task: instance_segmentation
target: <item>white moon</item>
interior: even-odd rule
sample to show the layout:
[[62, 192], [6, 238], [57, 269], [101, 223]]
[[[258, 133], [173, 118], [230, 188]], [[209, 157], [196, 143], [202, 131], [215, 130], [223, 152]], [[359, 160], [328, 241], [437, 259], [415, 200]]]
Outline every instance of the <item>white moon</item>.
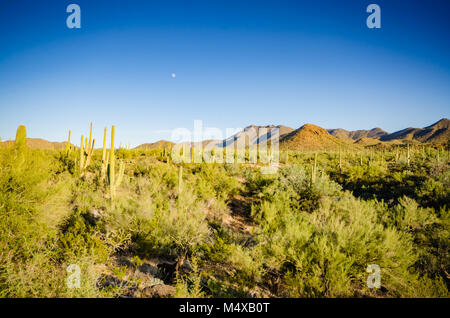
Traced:
[[174, 74], [173, 72], [171, 75], [172, 78], [175, 78], [176, 76], [175, 72]]

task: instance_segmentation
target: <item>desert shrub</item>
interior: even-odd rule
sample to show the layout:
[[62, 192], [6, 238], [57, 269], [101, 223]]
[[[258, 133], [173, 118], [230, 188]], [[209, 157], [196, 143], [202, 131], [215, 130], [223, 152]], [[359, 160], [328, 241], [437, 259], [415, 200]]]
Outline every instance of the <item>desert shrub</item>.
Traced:
[[59, 251], [63, 259], [66, 260], [80, 259], [88, 257], [97, 263], [106, 263], [113, 251], [108, 247], [102, 239], [101, 233], [97, 226], [93, 226], [88, 223], [85, 218], [78, 213], [75, 213], [67, 222], [63, 227], [62, 233], [59, 236]]
[[173, 207], [167, 211], [156, 212], [153, 225], [153, 231], [149, 232], [146, 239], [154, 242], [158, 245], [170, 247], [171, 250], [175, 250], [177, 254], [191, 252], [202, 242], [208, 239], [209, 235], [209, 229], [206, 220], [206, 214], [202, 204], [195, 202], [195, 197], [190, 193], [183, 192], [178, 198], [177, 207]]
[[395, 207], [393, 212], [394, 224], [399, 230], [406, 232], [416, 232], [424, 229], [437, 222], [437, 217], [436, 217], [433, 209], [427, 208], [419, 208], [419, 207], [416, 201], [407, 197], [404, 197], [399, 200], [399, 204]]
[[[143, 255], [161, 255], [172, 257], [182, 254], [190, 253], [196, 249], [199, 244], [208, 239], [209, 231], [204, 204], [188, 189], [184, 190], [175, 197], [169, 198], [163, 194], [169, 189], [163, 187], [159, 191], [154, 184], [153, 180], [138, 179], [133, 184], [141, 189], [136, 193], [123, 193], [116, 203], [114, 208], [104, 217], [104, 225], [107, 231], [119, 230], [130, 233], [133, 241]], [[162, 179], [166, 174], [161, 174]]]
[[203, 243], [200, 247], [199, 251], [203, 254], [206, 259], [213, 262], [218, 263], [226, 261], [231, 254], [234, 247], [237, 242], [236, 234], [232, 231], [224, 226], [218, 221], [210, 221], [209, 224], [212, 238], [212, 242], [208, 241]]
[[55, 173], [62, 173], [66, 171], [73, 175], [77, 173], [76, 158], [76, 153], [73, 151], [69, 153], [68, 151], [64, 150], [63, 151], [59, 151], [55, 153], [54, 157], [55, 157], [57, 163], [57, 167]]
[[175, 298], [204, 298], [206, 295], [203, 290], [202, 283], [202, 276], [199, 268], [198, 261], [195, 257], [191, 257], [191, 263], [192, 270], [190, 273], [182, 275], [178, 274], [176, 278], [176, 283], [175, 285], [176, 291]]
[[[95, 297], [112, 295], [101, 291], [95, 286], [99, 272], [94, 270], [95, 263], [87, 258], [67, 258], [63, 256], [60, 243], [60, 228], [70, 218], [71, 212], [70, 206], [71, 190], [73, 184], [68, 173], [55, 173], [58, 168], [57, 158], [46, 152], [24, 148], [19, 155], [14, 149], [5, 149], [0, 152], [0, 294], [4, 297]], [[66, 282], [68, 261], [75, 262], [81, 267], [83, 275], [81, 282], [82, 288], [70, 289], [66, 286]]]
[[206, 199], [215, 198], [219, 201], [225, 201], [231, 196], [237, 193], [239, 189], [239, 183], [235, 177], [229, 175], [222, 165], [212, 164], [202, 164], [195, 167], [192, 172], [196, 176], [195, 187], [197, 193], [200, 198]]
[[421, 202], [423, 206], [429, 206], [433, 207], [437, 209], [441, 207], [447, 207], [450, 202], [450, 185], [448, 173], [441, 177], [442, 181], [429, 178], [418, 188], [417, 193], [417, 199]]
[[[101, 151], [95, 151], [94, 159], [85, 176], [80, 177], [76, 163], [77, 153], [32, 150], [25, 148], [3, 147], [0, 151], [0, 297], [112, 297], [122, 292], [121, 288], [101, 285], [106, 272], [121, 278], [127, 269], [113, 266], [113, 258], [124, 251], [133, 255], [133, 262], [140, 263], [140, 257], [175, 258], [182, 255], [190, 258], [193, 271], [179, 274], [174, 282], [178, 297], [240, 297], [263, 296], [314, 297], [449, 297], [448, 286], [450, 213], [448, 209], [450, 177], [447, 160], [437, 159], [437, 151], [421, 154], [413, 153], [410, 165], [405, 159], [405, 150], [398, 156], [394, 152], [364, 154], [362, 166], [358, 155], [349, 154], [343, 158], [343, 170], [339, 170], [337, 153], [322, 153], [317, 156], [318, 171], [313, 183], [311, 176], [314, 153], [290, 152], [288, 164], [282, 164], [276, 175], [262, 175], [259, 168], [250, 164], [183, 164], [183, 185], [181, 191], [178, 186], [178, 167], [162, 158], [160, 150], [144, 151], [119, 150], [116, 155], [126, 162], [125, 176], [114, 200], [110, 199], [107, 183], [100, 178]], [[68, 264], [78, 264], [82, 272], [81, 289], [71, 289], [66, 286]], [[368, 264], [378, 264], [381, 269], [381, 289], [369, 289], [366, 284]]]
[[[16, 297], [37, 297], [41, 298], [68, 297], [112, 297], [117, 296], [118, 290], [113, 288], [106, 290], [100, 290], [97, 285], [101, 275], [101, 268], [89, 259], [73, 259], [71, 263], [62, 263], [54, 262], [51, 254], [42, 252], [36, 254], [32, 257], [21, 260], [11, 260], [2, 267], [1, 273], [2, 277], [0, 285], [0, 296], [9, 298]], [[80, 268], [80, 288], [69, 288], [67, 285], [68, 272], [66, 270], [69, 264], [77, 264]]]
[[446, 269], [450, 264], [447, 256], [449, 251], [448, 243], [450, 238], [449, 225], [449, 215], [448, 210], [443, 209], [439, 215], [435, 213], [433, 209], [429, 208], [420, 208], [417, 202], [410, 198], [404, 197], [394, 209], [393, 218], [393, 223], [399, 230], [410, 233], [413, 237], [415, 249], [419, 257], [415, 265], [418, 270], [431, 278], [446, 277]]
[[[283, 278], [276, 288], [277, 292], [284, 296], [303, 297], [345, 297], [363, 294], [374, 295], [365, 285], [367, 264], [378, 264], [382, 269], [382, 290], [384, 295], [409, 297], [410, 296], [432, 296], [445, 295], [446, 289], [439, 277], [433, 284], [427, 276], [420, 276], [414, 267], [420, 257], [416, 249], [413, 235], [392, 226], [382, 225], [380, 214], [386, 213], [386, 206], [376, 201], [362, 201], [354, 198], [348, 193], [340, 192], [339, 188], [328, 185], [322, 197], [318, 208], [309, 213], [301, 213], [300, 209], [290, 208], [296, 201], [296, 197], [281, 191], [263, 192], [262, 202], [253, 206], [252, 215], [256, 216], [261, 225], [261, 231], [257, 248], [262, 250], [264, 262], [267, 272], [275, 272]], [[425, 225], [434, 219], [421, 216], [413, 211], [414, 206], [409, 206], [400, 218], [409, 225], [419, 223]], [[291, 179], [295, 180], [293, 189], [305, 189], [301, 178], [293, 177], [294, 173], [290, 172]], [[435, 284], [435, 290], [425, 290], [421, 286]]]
[[310, 212], [318, 208], [321, 200], [328, 196], [334, 196], [338, 195], [341, 188], [338, 184], [329, 180], [327, 175], [323, 174], [316, 179], [314, 183], [311, 182], [310, 172], [299, 166], [292, 166], [280, 169], [276, 177], [272, 176], [258, 175], [249, 178], [248, 183], [248, 187], [255, 196], [262, 200], [252, 206], [252, 216], [259, 220], [266, 218], [272, 218], [278, 214], [289, 213], [292, 211], [301, 211]]
[[234, 277], [232, 277], [232, 281], [239, 284], [243, 287], [250, 289], [256, 286], [261, 280], [265, 271], [262, 265], [263, 265], [262, 255], [258, 249], [248, 248], [241, 246], [242, 245], [233, 244], [228, 257], [227, 256], [227, 261], [233, 268], [235, 270]]

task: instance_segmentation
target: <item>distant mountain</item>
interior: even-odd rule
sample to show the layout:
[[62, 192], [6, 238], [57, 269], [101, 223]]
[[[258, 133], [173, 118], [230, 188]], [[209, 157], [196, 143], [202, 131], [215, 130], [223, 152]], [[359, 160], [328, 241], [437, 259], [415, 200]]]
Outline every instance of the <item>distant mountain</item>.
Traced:
[[371, 138], [378, 139], [382, 137], [383, 136], [388, 135], [388, 132], [387, 132], [380, 128], [374, 128], [370, 130], [363, 130], [349, 131], [342, 129], [338, 128], [340, 129], [328, 129], [327, 131], [332, 135], [339, 138], [344, 139], [350, 139], [357, 140], [361, 138]]
[[[67, 144], [67, 142], [51, 142], [43, 139], [37, 138], [26, 138], [26, 142], [28, 147], [34, 149], [54, 150], [58, 150], [65, 149]], [[1, 143], [3, 145], [14, 144], [14, 141], [5, 141]]]
[[[368, 130], [363, 130], [349, 131], [342, 129], [330, 129], [326, 130], [318, 126], [311, 124], [306, 124], [295, 130], [289, 127], [281, 125], [273, 125], [261, 126], [251, 125], [246, 127], [241, 131], [224, 140], [206, 140], [202, 141], [203, 146], [209, 145], [209, 147], [229, 147], [235, 145], [257, 145], [263, 142], [271, 143], [273, 129], [278, 129], [280, 145], [280, 149], [303, 150], [309, 151], [314, 150], [336, 150], [340, 147], [355, 149], [362, 149], [362, 147], [385, 146], [407, 142], [422, 143], [436, 143], [441, 144], [449, 142], [450, 138], [450, 120], [444, 118], [429, 126], [422, 128], [407, 128], [390, 134], [380, 128], [375, 128]], [[39, 149], [60, 150], [66, 148], [67, 142], [51, 142], [43, 139], [35, 138], [27, 138], [27, 144], [29, 148]], [[165, 140], [161, 140], [156, 142], [142, 144], [134, 149], [170, 149], [176, 144]], [[0, 142], [0, 146], [4, 146], [15, 142], [13, 141]], [[198, 143], [185, 143], [194, 146]], [[263, 129], [266, 129], [264, 134]]]
[[251, 125], [246, 127], [241, 131], [223, 141], [218, 143], [217, 146], [222, 147], [229, 147], [233, 145], [256, 145], [262, 142], [268, 142], [272, 137], [272, 133], [274, 129], [278, 129], [278, 133], [280, 138], [294, 131], [294, 129], [286, 126], [280, 125], [273, 125], [261, 126]]
[[408, 141], [412, 141], [412, 140], [429, 143], [445, 143], [449, 141], [450, 137], [450, 121], [446, 118], [444, 118], [429, 126], [422, 128], [414, 128], [410, 127], [381, 137], [380, 140], [383, 141], [401, 140]]
[[328, 133], [338, 138], [343, 139], [352, 139], [350, 136], [351, 131], [350, 131], [343, 129], [340, 128], [336, 129], [327, 129]]
[[355, 141], [354, 143], [362, 146], [371, 146], [376, 145], [382, 143], [379, 139], [367, 137], [362, 137]]
[[27, 143], [28, 147], [36, 149], [51, 149], [58, 150], [65, 149], [67, 144], [67, 142], [51, 142], [43, 139], [35, 138], [27, 138]]
[[322, 151], [329, 150], [336, 150], [340, 148], [353, 148], [357, 147], [350, 143], [331, 135], [328, 131], [318, 126], [311, 124], [306, 124], [298, 129], [284, 136], [280, 140], [280, 148], [283, 149], [296, 150], [313, 151], [318, 150]]
[[217, 140], [207, 139], [209, 140], [204, 140], [200, 142], [183, 142], [176, 145], [183, 144], [185, 144], [187, 148], [193, 147], [198, 148], [200, 145], [201, 144], [203, 148], [207, 147], [211, 149], [217, 147], [222, 147], [223, 143], [223, 141], [221, 140]]
[[163, 140], [159, 140], [159, 141], [152, 143], [148, 143], [142, 144], [134, 148], [135, 149], [141, 149], [148, 150], [157, 149], [161, 149], [165, 148], [168, 149], [172, 148], [175, 144], [175, 143], [169, 141]]

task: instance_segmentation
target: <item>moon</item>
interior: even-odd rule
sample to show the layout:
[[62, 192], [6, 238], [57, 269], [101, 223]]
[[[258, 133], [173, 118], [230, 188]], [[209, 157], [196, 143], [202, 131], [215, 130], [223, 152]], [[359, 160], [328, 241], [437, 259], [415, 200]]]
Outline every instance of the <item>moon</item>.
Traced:
[[175, 72], [174, 74], [173, 72], [171, 75], [172, 78], [175, 78], [176, 76]]

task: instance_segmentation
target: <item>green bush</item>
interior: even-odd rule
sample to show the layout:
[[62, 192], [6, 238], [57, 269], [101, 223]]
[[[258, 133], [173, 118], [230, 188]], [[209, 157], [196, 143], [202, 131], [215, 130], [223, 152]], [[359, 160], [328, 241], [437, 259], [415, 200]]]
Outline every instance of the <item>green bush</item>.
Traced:
[[[117, 156], [125, 161], [125, 176], [112, 201], [108, 186], [101, 176], [101, 151], [95, 151], [92, 163], [83, 177], [78, 173], [78, 152], [33, 150], [26, 147], [19, 148], [10, 146], [0, 148], [0, 297], [113, 297], [126, 292], [126, 286], [105, 287], [105, 275], [112, 275], [120, 280], [140, 281], [128, 268], [118, 264], [118, 258], [130, 257], [134, 270], [143, 265], [145, 259], [187, 259], [191, 265], [191, 270], [184, 269], [176, 275], [175, 285], [177, 297], [449, 297], [448, 286], [450, 213], [448, 209], [450, 181], [448, 162], [443, 156], [437, 161], [437, 151], [430, 149], [425, 153], [412, 152], [409, 166], [405, 158], [405, 150], [363, 153], [363, 164], [359, 154], [342, 154], [341, 170], [337, 153], [322, 153], [317, 156], [317, 171], [313, 179], [311, 171], [314, 153], [291, 152], [275, 175], [262, 175], [258, 165], [247, 164], [183, 164], [182, 188], [178, 187], [179, 168], [157, 150], [140, 151], [117, 150]], [[381, 289], [371, 289], [366, 285], [369, 264], [378, 264], [381, 270]], [[79, 265], [82, 273], [81, 288], [67, 288], [68, 264]]]

